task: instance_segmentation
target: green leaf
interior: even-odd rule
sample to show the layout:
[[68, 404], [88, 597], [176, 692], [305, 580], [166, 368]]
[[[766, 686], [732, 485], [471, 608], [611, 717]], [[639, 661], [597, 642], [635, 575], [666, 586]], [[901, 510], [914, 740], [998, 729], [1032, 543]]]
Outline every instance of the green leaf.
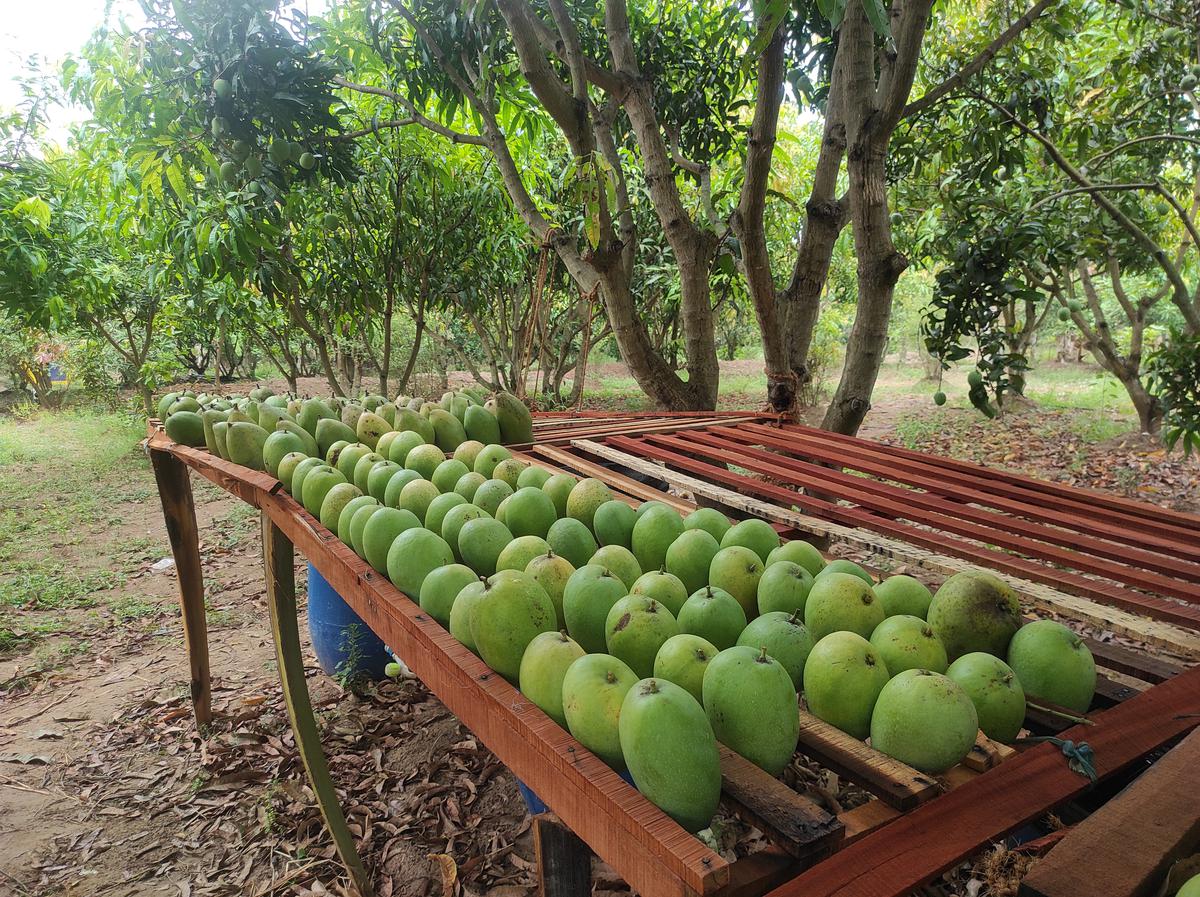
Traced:
[[52, 216], [49, 204], [39, 196], [29, 196], [15, 203], [12, 210], [16, 215], [23, 217], [37, 225], [40, 230], [47, 231], [50, 225]]
[[862, 0], [866, 16], [877, 34], [882, 38], [887, 39], [891, 37], [888, 12], [881, 0]]
[[758, 12], [758, 22], [757, 31], [747, 51], [747, 59], [754, 59], [763, 53], [773, 37], [779, 26], [783, 21], [790, 7], [790, 0], [768, 0]]

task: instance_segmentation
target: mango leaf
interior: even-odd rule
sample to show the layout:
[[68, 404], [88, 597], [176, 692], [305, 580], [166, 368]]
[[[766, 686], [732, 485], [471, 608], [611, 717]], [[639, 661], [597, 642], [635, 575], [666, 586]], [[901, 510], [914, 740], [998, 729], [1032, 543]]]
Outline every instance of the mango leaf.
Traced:
[[747, 51], [747, 60], [753, 60], [763, 53], [790, 8], [790, 0], [766, 0], [761, 9], [756, 11], [758, 15], [758, 24], [757, 31]]
[[881, 0], [862, 0], [866, 15], [878, 36], [885, 39], [891, 39], [888, 11]]
[[12, 211], [16, 214], [25, 218], [35, 224], [43, 231], [48, 230], [51, 222], [51, 210], [49, 204], [39, 196], [28, 196], [14, 204]]
[[844, 17], [848, 0], [817, 0], [817, 6], [818, 10], [830, 23], [831, 27], [835, 30], [839, 28]]

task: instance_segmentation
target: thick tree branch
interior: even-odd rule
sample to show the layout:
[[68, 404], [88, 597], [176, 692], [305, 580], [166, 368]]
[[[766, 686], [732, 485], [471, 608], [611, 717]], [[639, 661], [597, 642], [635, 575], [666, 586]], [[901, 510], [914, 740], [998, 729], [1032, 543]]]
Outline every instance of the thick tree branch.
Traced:
[[898, 23], [894, 28], [895, 54], [891, 65], [882, 68], [879, 80], [878, 95], [879, 112], [877, 118], [872, 124], [872, 130], [879, 135], [886, 134], [889, 139], [901, 117], [909, 97], [921, 54], [921, 47], [934, 0], [910, 0], [901, 9]]
[[1060, 0], [1039, 0], [982, 50], [969, 62], [953, 74], [927, 91], [918, 99], [907, 104], [903, 109], [902, 117], [916, 116], [935, 104], [981, 72], [998, 54], [1032, 24], [1049, 8], [1055, 5]]

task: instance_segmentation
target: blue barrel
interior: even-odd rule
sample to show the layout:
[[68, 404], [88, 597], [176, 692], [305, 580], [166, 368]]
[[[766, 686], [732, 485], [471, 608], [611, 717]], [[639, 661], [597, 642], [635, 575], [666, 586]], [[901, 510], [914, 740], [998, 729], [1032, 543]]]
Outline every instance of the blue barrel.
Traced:
[[364, 675], [373, 679], [383, 679], [385, 667], [391, 659], [383, 642], [363, 621], [310, 563], [308, 567], [308, 623], [312, 646], [322, 669], [327, 675], [353, 678]]

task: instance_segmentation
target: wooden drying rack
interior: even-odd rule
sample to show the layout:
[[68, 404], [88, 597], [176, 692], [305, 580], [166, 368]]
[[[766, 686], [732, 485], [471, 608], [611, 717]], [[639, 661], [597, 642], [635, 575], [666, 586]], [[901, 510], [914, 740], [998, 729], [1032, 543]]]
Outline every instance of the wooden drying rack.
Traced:
[[[756, 897], [760, 895], [900, 897], [1014, 829], [1088, 789], [1090, 782], [1069, 769], [1059, 749], [1046, 743], [1017, 752], [981, 737], [966, 760], [942, 777], [925, 776], [802, 712], [800, 752], [870, 792], [871, 801], [836, 815], [722, 748], [722, 805], [763, 830], [770, 846], [731, 863], [688, 834], [491, 670], [293, 500], [275, 478], [174, 443], [153, 420], [147, 438], [176, 564], [195, 715], [199, 725], [211, 720], [210, 677], [198, 533], [188, 470], [193, 470], [261, 511], [266, 593], [283, 692], [298, 748], [324, 818], [353, 884], [365, 896], [373, 890], [330, 779], [307, 690], [298, 632], [293, 551], [298, 550], [427, 687], [553, 810], [533, 825], [541, 891], [552, 897], [579, 897], [589, 892], [587, 859], [594, 850], [645, 897]], [[1135, 502], [801, 427], [780, 425], [754, 413], [537, 414], [534, 443], [513, 453], [556, 471], [603, 478], [623, 501], [664, 500], [685, 513], [696, 505], [655, 485], [669, 486], [740, 516], [762, 516], [788, 537], [840, 542], [868, 552], [878, 570], [901, 564], [940, 576], [982, 565], [1012, 581], [1038, 610], [1072, 618], [1164, 648], [1181, 658], [1176, 662], [1089, 639], [1102, 674], [1090, 722], [1060, 733], [1095, 749], [1097, 776], [1105, 780], [1200, 725], [1200, 670], [1186, 667], [1200, 657], [1200, 543], [1200, 519]], [[1030, 711], [1029, 726], [1061, 731], [1059, 718]]]

